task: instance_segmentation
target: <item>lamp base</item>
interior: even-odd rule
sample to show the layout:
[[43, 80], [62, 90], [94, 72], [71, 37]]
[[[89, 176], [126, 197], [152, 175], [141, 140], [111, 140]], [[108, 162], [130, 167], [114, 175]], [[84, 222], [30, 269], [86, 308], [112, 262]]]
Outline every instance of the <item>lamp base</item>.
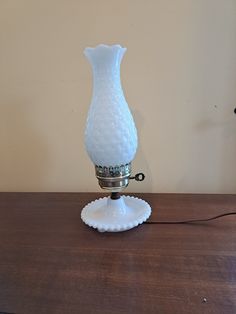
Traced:
[[149, 204], [145, 201], [141, 199], [131, 196], [122, 196], [118, 199], [112, 199], [108, 197], [101, 198], [91, 202], [84, 207], [81, 213], [81, 218], [85, 224], [96, 229], [100, 232], [118, 232], [128, 230], [133, 228], [141, 224], [148, 219], [151, 213], [151, 208]]

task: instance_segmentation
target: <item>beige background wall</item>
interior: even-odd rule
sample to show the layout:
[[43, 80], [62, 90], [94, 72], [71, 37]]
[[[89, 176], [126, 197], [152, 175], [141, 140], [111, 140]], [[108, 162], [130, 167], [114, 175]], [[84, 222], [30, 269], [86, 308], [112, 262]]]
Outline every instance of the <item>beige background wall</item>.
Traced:
[[144, 183], [131, 183], [129, 191], [160, 192], [173, 192], [236, 193], [236, 116], [232, 113], [236, 105], [236, 1], [232, 0], [101, 0], [0, 0], [0, 191], [99, 191], [94, 174], [94, 169], [85, 152], [83, 144], [83, 132], [92, 89], [92, 79], [90, 67], [83, 54], [84, 47], [105, 43], [110, 44], [119, 43], [128, 48], [121, 69], [123, 86], [139, 130], [140, 146], [133, 165], [134, 171], [144, 171], [148, 177]]

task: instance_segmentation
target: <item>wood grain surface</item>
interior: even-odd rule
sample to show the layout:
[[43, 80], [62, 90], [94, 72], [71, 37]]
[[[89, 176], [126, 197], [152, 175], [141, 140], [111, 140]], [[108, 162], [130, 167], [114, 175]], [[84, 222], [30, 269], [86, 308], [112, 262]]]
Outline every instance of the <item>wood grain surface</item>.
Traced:
[[[86, 203], [102, 195], [93, 193], [0, 193], [0, 313], [32, 314], [109, 313], [148, 313], [175, 314], [192, 313], [232, 314], [236, 312], [236, 216], [230, 216], [206, 223], [187, 225], [166, 225], [144, 224], [132, 230], [121, 233], [99, 233], [83, 224], [80, 218], [81, 210]], [[192, 218], [205, 218], [227, 211], [236, 210], [236, 195], [147, 194], [137, 195], [149, 202], [153, 210], [150, 221], [191, 219]]]

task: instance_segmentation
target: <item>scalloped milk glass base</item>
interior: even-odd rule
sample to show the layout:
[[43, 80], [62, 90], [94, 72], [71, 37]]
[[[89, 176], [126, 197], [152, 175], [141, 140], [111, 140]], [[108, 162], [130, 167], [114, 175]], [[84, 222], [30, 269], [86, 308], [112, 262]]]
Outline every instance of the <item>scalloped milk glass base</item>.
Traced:
[[145, 201], [141, 199], [135, 197], [129, 196], [121, 196], [118, 200], [113, 200], [109, 197], [100, 198], [86, 205], [83, 209], [81, 213], [81, 218], [85, 224], [96, 229], [100, 232], [118, 232], [128, 230], [133, 228], [141, 224], [148, 219], [151, 213], [151, 208], [149, 204]]

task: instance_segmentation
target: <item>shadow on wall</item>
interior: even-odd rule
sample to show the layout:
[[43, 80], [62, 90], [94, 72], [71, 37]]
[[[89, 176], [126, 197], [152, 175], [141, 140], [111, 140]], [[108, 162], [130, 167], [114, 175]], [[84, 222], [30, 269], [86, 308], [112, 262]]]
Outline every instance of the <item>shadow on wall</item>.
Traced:
[[152, 172], [150, 168], [143, 149], [142, 140], [142, 131], [144, 124], [144, 119], [142, 115], [139, 111], [135, 109], [136, 110], [131, 110], [136, 126], [138, 134], [138, 147], [136, 155], [134, 160], [132, 163], [132, 175], [134, 175], [139, 172], [143, 172], [145, 174], [145, 178], [144, 182], [138, 182], [131, 180], [128, 187], [127, 191], [142, 192], [147, 192], [151, 193], [153, 191], [152, 189], [153, 185]]
[[0, 191], [36, 191], [43, 190], [49, 167], [48, 149], [47, 145], [38, 132], [32, 122], [28, 108], [28, 105], [20, 103], [10, 104], [1, 105], [0, 110], [0, 141], [1, 145], [0, 164], [0, 174], [1, 178], [0, 187]]

